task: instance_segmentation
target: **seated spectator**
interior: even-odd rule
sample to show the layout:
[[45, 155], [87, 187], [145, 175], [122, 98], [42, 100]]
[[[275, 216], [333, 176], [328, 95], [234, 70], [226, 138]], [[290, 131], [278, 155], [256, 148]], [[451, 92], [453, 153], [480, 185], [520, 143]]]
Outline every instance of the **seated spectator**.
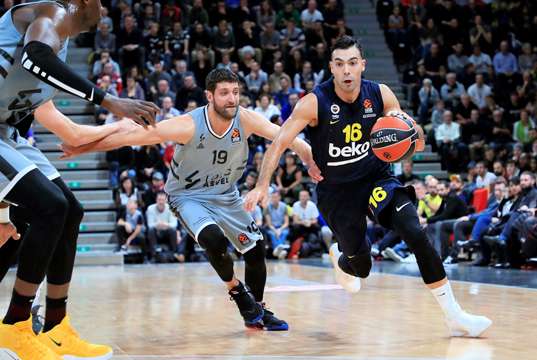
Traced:
[[177, 5], [176, 5], [174, 1], [168, 0], [163, 6], [162, 8], [160, 22], [162, 25], [163, 29], [167, 30], [173, 27], [177, 24], [181, 24], [181, 14], [182, 16], [181, 8]]
[[154, 171], [151, 178], [151, 182], [149, 188], [145, 190], [142, 196], [145, 206], [148, 207], [151, 205], [156, 203], [157, 194], [164, 191], [164, 187], [165, 183], [164, 177], [162, 173], [158, 171]]
[[284, 28], [286, 25], [288, 20], [293, 20], [295, 24], [300, 24], [300, 14], [294, 7], [293, 2], [287, 2], [282, 9], [279, 10], [276, 17], [276, 27], [279, 29]]
[[276, 21], [276, 13], [273, 8], [271, 1], [267, 0], [262, 0], [256, 14], [256, 23], [264, 30], [266, 29], [266, 25], [269, 24], [275, 25]]
[[166, 80], [170, 84], [172, 79], [171, 75], [163, 69], [163, 63], [158, 59], [153, 60], [153, 71], [147, 76], [146, 83], [146, 87], [153, 98], [158, 91], [158, 83], [162, 80]]
[[103, 51], [107, 51], [112, 53], [116, 53], [116, 35], [111, 32], [110, 26], [106, 21], [101, 20], [98, 26], [98, 30], [95, 35], [94, 44], [94, 48], [95, 52], [100, 53]]
[[476, 165], [477, 176], [476, 179], [476, 187], [479, 188], [485, 188], [489, 189], [496, 179], [496, 175], [488, 170], [486, 167], [484, 162], [478, 162]]
[[250, 71], [245, 77], [246, 86], [250, 92], [256, 95], [259, 93], [262, 87], [268, 80], [268, 75], [260, 67], [259, 63], [253, 61], [250, 65]]
[[282, 195], [287, 203], [291, 203], [297, 200], [299, 192], [302, 190], [302, 169], [298, 165], [298, 160], [296, 155], [291, 152], [287, 152], [285, 156], [285, 161], [284, 165], [279, 167], [276, 174], [276, 179], [277, 189]]
[[282, 105], [281, 108], [281, 117], [283, 121], [283, 122], [287, 120], [291, 114], [299, 100], [299, 96], [298, 93], [290, 93], [288, 96], [286, 104]]
[[458, 42], [453, 47], [454, 53], [448, 56], [447, 63], [448, 61], [448, 70], [458, 75], [462, 74], [466, 66], [470, 63], [468, 58], [463, 52], [464, 48], [462, 43]]
[[134, 184], [133, 180], [129, 176], [125, 176], [121, 178], [120, 187], [118, 192], [116, 192], [115, 201], [116, 206], [119, 208], [120, 212], [126, 210], [127, 203], [132, 200], [136, 201], [138, 205], [141, 204], [141, 195], [140, 193]]
[[139, 69], [143, 69], [145, 61], [145, 50], [143, 46], [143, 39], [141, 31], [136, 28], [135, 19], [133, 15], [127, 15], [124, 20], [124, 28], [119, 31], [117, 40], [119, 55], [119, 61], [123, 69], [128, 68], [134, 65], [138, 66]]
[[491, 88], [485, 83], [483, 74], [477, 74], [475, 77], [475, 83], [471, 85], [468, 89], [468, 94], [473, 102], [480, 110], [486, 108], [486, 98], [492, 94]]
[[161, 107], [163, 99], [167, 97], [171, 99], [173, 104], [175, 103], [176, 95], [170, 88], [169, 83], [167, 80], [162, 79], [158, 81], [157, 86], [157, 91], [153, 96], [153, 100], [157, 106]]
[[163, 60], [164, 56], [164, 39], [160, 32], [160, 25], [156, 22], [152, 22], [149, 27], [149, 33], [145, 36], [144, 41], [144, 45], [145, 49], [148, 59]]
[[147, 208], [146, 215], [147, 223], [148, 257], [151, 262], [155, 261], [156, 250], [158, 244], [164, 244], [168, 246], [169, 251], [176, 255], [177, 251], [177, 219], [170, 209], [167, 200], [167, 194], [163, 191], [156, 194], [156, 203], [151, 205]]
[[172, 91], [177, 93], [183, 86], [184, 78], [187, 76], [193, 76], [193, 73], [187, 69], [187, 62], [183, 59], [174, 61], [174, 69], [172, 69], [172, 75], [171, 87]]
[[319, 21], [323, 23], [324, 19], [323, 15], [317, 8], [317, 0], [308, 0], [307, 4], [307, 8], [302, 11], [300, 18], [304, 29], [309, 29], [313, 27], [315, 23]]
[[182, 59], [182, 60], [187, 59], [190, 51], [189, 42], [190, 36], [188, 31], [184, 30], [180, 21], [174, 21], [172, 30], [167, 32], [164, 42], [164, 49], [166, 61], [169, 66], [177, 60]]
[[273, 73], [268, 77], [268, 81], [270, 88], [270, 90], [274, 93], [281, 91], [280, 79], [282, 76], [286, 78], [289, 84], [291, 83], [291, 79], [290, 76], [285, 73], [284, 72], [284, 67], [282, 62], [277, 62], [274, 64]]
[[402, 160], [402, 173], [396, 177], [403, 184], [405, 184], [414, 180], [419, 180], [419, 177], [413, 173], [413, 161], [410, 159], [406, 160]]
[[309, 81], [313, 81], [314, 86], [318, 85], [321, 82], [324, 75], [324, 71], [322, 69], [320, 73], [315, 73], [313, 72], [311, 63], [309, 61], [305, 61], [302, 68], [302, 71], [294, 75], [294, 88], [300, 92], [304, 92], [306, 88], [306, 83]]
[[281, 36], [279, 32], [275, 30], [274, 23], [269, 21], [264, 23], [264, 28], [260, 35], [260, 44], [263, 54], [263, 59], [268, 59], [275, 51], [280, 49]]
[[287, 19], [285, 28], [280, 31], [281, 42], [281, 46], [284, 52], [291, 54], [297, 50], [301, 51], [305, 49], [305, 35], [302, 29], [297, 26], [297, 22], [292, 18]]
[[443, 115], [443, 124], [439, 126], [435, 133], [435, 137], [437, 145], [440, 150], [441, 156], [442, 168], [452, 172], [456, 171], [459, 165], [450, 160], [456, 160], [460, 155], [464, 153], [465, 145], [460, 140], [460, 125], [453, 121], [453, 113], [447, 109]]
[[[478, 135], [483, 131], [479, 127], [479, 112], [476, 107], [472, 102], [469, 96], [465, 93], [461, 95], [458, 105], [455, 107], [454, 112], [456, 115], [456, 122], [460, 125], [461, 133], [461, 139], [464, 143], [469, 144], [471, 143], [473, 137]], [[474, 112], [474, 116], [472, 116], [472, 112]]]
[[196, 24], [198, 23], [202, 25], [208, 25], [209, 21], [209, 18], [208, 13], [205, 9], [202, 0], [194, 0], [188, 16], [188, 23], [191, 24]]
[[[438, 180], [432, 176], [426, 179], [426, 192], [423, 192], [422, 196], [417, 195], [418, 199], [418, 214], [420, 217], [420, 223], [425, 224], [427, 219], [431, 217], [436, 214], [441, 205], [442, 201], [442, 197], [438, 193]], [[421, 190], [420, 183], [415, 183], [414, 187], [419, 189], [418, 194]]]
[[[154, 172], [161, 172], [165, 171], [159, 147], [156, 145], [145, 145], [147, 146], [135, 147], [135, 166], [138, 184], [145, 184], [154, 180]], [[149, 203], [144, 201], [146, 206], [154, 203], [154, 199]]]
[[497, 91], [499, 96], [504, 96], [514, 90], [515, 90], [515, 82], [519, 71], [517, 58], [513, 53], [509, 51], [509, 43], [505, 40], [500, 43], [500, 51], [495, 54], [493, 61], [494, 70], [497, 78], [495, 88]]
[[522, 47], [522, 54], [520, 54], [518, 58], [518, 62], [520, 69], [521, 72], [529, 71], [533, 71], [534, 65], [537, 61], [537, 55], [536, 55], [532, 52], [532, 48], [530, 43], [524, 43]]
[[533, 121], [529, 118], [529, 113], [525, 110], [520, 111], [520, 119], [514, 123], [513, 130], [513, 138], [516, 142], [520, 143], [524, 146], [528, 146], [533, 140], [530, 136], [530, 129], [534, 129], [535, 125]]
[[108, 50], [103, 49], [99, 55], [99, 60], [95, 61], [93, 64], [92, 76], [96, 78], [103, 73], [104, 67], [105, 64], [111, 63], [113, 67], [113, 72], [121, 76], [121, 72], [119, 68], [119, 64], [113, 60], [110, 56], [110, 51]]
[[206, 100], [205, 95], [203, 91], [196, 83], [192, 75], [188, 75], [184, 77], [184, 84], [182, 88], [177, 92], [176, 97], [175, 106], [178, 110], [187, 112], [186, 108], [190, 100], [196, 101], [197, 106], [201, 106], [206, 104]]
[[440, 98], [438, 91], [434, 88], [432, 82], [429, 78], [423, 79], [423, 85], [418, 94], [420, 99], [419, 112], [419, 120], [420, 124], [425, 125], [427, 122], [433, 106]]
[[446, 104], [447, 108], [454, 108], [458, 105], [460, 97], [465, 93], [464, 86], [460, 83], [456, 81], [456, 73], [448, 73], [446, 76], [446, 83], [443, 84], [441, 88], [440, 93], [442, 99]]
[[190, 39], [189, 43], [192, 50], [190, 55], [192, 59], [196, 59], [196, 52], [199, 50], [203, 50], [207, 52], [211, 64], [215, 64], [215, 55], [214, 51], [210, 48], [212, 45], [212, 38], [211, 34], [207, 28], [203, 24], [199, 23], [195, 23], [190, 30]]
[[218, 23], [218, 27], [216, 32], [213, 38], [213, 46], [216, 51], [217, 55], [221, 56], [225, 54], [230, 54], [234, 52], [235, 48], [235, 37], [231, 28], [228, 24], [227, 20], [221, 19]]
[[489, 73], [492, 66], [492, 61], [490, 57], [487, 53], [482, 52], [480, 46], [477, 45], [473, 47], [473, 53], [469, 58], [469, 62], [474, 65], [475, 70], [476, 74], [480, 74], [487, 78]]
[[117, 246], [117, 250], [127, 251], [130, 245], [138, 245], [142, 248], [142, 252], [145, 254], [145, 234], [144, 218], [142, 212], [138, 208], [137, 200], [129, 200], [126, 207], [126, 211], [119, 216], [116, 227]]
[[280, 191], [274, 190], [270, 196], [270, 201], [266, 209], [265, 222], [266, 220], [266, 231], [271, 243], [272, 252], [273, 256], [279, 259], [284, 259], [287, 257], [288, 251], [287, 237], [289, 232], [289, 217], [287, 213], [287, 206], [281, 199]]
[[126, 80], [126, 86], [122, 91], [119, 97], [141, 100], [145, 100], [145, 95], [143, 89], [140, 85], [135, 79], [135, 78], [129, 76]]
[[291, 87], [291, 84], [285, 76], [281, 76], [283, 77], [280, 77], [280, 84], [281, 90], [275, 93], [274, 97], [275, 103], [281, 106], [282, 110], [285, 106], [289, 105], [289, 95], [292, 94], [298, 94], [299, 92], [295, 89]]
[[427, 76], [432, 79], [433, 83], [439, 83], [441, 80], [440, 74], [441, 68], [446, 66], [446, 62], [445, 58], [441, 52], [439, 43], [433, 42], [430, 47], [430, 50], [424, 58], [423, 61], [426, 71]]
[[492, 130], [487, 140], [491, 147], [494, 149], [510, 148], [513, 141], [511, 130], [504, 118], [504, 114], [503, 110], [495, 110], [492, 114], [492, 119], [493, 121], [491, 126]]
[[[307, 257], [316, 253], [319, 253], [321, 249], [321, 241], [319, 237], [320, 228], [318, 222], [319, 212], [317, 206], [310, 199], [310, 193], [306, 190], [301, 190], [299, 196], [299, 200], [293, 204], [293, 221], [290, 232], [289, 238], [293, 243], [297, 241], [300, 246], [299, 253], [300, 257]], [[298, 246], [293, 244], [293, 248]]]
[[484, 49], [486, 53], [490, 53], [493, 51], [492, 42], [492, 32], [490, 26], [483, 23], [482, 15], [477, 14], [474, 18], [474, 22], [475, 26], [470, 29], [470, 42], [472, 46], [478, 46]]
[[467, 214], [468, 210], [466, 204], [460, 196], [462, 189], [462, 183], [459, 177], [459, 181], [452, 181], [450, 185], [444, 182], [439, 182], [437, 192], [442, 198], [442, 203], [436, 214], [427, 219], [427, 232], [431, 243], [441, 258], [444, 259], [448, 256], [448, 244], [449, 236], [455, 220]]
[[162, 100], [161, 106], [161, 110], [156, 119], [158, 123], [159, 122], [165, 119], [181, 115], [181, 112], [174, 107], [173, 106], [174, 102], [172, 98], [168, 96], [164, 96]]
[[271, 116], [278, 115], [278, 117], [281, 113], [278, 107], [271, 103], [271, 98], [270, 96], [265, 94], [266, 95], [261, 95], [260, 99], [259, 100], [259, 104], [260, 105], [255, 108], [255, 112], [256, 112], [262, 115], [268, 120], [269, 120], [273, 117]]

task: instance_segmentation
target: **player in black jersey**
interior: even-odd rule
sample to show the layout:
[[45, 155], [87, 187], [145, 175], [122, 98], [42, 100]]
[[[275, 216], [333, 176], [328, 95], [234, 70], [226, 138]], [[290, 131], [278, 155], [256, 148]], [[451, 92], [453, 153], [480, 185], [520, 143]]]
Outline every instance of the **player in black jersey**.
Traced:
[[352, 37], [344, 36], [337, 40], [331, 53], [330, 67], [333, 77], [316, 87], [312, 93], [303, 97], [296, 106], [289, 120], [284, 123], [279, 134], [265, 155], [257, 185], [246, 197], [245, 206], [248, 211], [259, 201], [266, 205], [271, 177], [283, 152], [291, 142], [304, 128], [308, 127], [314, 160], [318, 167], [310, 170], [310, 174], [322, 179], [317, 187], [319, 209], [338, 242], [329, 249], [336, 274], [336, 279], [347, 291], [356, 292], [360, 290], [360, 278], [368, 277], [372, 264], [369, 244], [365, 236], [366, 228], [366, 217], [369, 213], [375, 216], [382, 225], [398, 232], [415, 254], [423, 280], [435, 297], [443, 310], [451, 336], [479, 337], [493, 323], [488, 318], [469, 314], [461, 309], [453, 294], [440, 258], [432, 247], [419, 223], [416, 209], [414, 205], [415, 193], [405, 187], [393, 176], [388, 165], [374, 155], [369, 144], [371, 128], [378, 118], [384, 115], [409, 117], [400, 108], [399, 102], [391, 90], [385, 85], [363, 80], [361, 76], [366, 64], [360, 44]]

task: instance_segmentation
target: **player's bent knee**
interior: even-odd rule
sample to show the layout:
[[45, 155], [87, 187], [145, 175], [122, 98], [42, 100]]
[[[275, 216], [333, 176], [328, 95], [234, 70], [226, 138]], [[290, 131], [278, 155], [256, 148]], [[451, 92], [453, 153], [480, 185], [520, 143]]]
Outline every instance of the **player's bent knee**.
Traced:
[[227, 252], [227, 239], [221, 228], [215, 224], [210, 224], [201, 230], [198, 236], [198, 242], [203, 249], [210, 253], [214, 253], [221, 254]]

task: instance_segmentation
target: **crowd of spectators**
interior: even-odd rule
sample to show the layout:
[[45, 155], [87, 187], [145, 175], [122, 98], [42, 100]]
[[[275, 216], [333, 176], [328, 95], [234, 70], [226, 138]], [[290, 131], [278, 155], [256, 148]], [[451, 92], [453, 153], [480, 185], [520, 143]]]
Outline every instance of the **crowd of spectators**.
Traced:
[[442, 168], [452, 173], [465, 172], [469, 163], [483, 161], [491, 171], [495, 161], [499, 160], [504, 164], [513, 159], [521, 170], [535, 171], [537, 151], [536, 112], [537, 41], [530, 34], [537, 29], [537, 4], [528, 1], [430, 0], [405, 0], [401, 1], [383, 0], [377, 2], [377, 14], [385, 30], [386, 38], [402, 76], [409, 104], [419, 122], [427, 129], [429, 144], [442, 156]]

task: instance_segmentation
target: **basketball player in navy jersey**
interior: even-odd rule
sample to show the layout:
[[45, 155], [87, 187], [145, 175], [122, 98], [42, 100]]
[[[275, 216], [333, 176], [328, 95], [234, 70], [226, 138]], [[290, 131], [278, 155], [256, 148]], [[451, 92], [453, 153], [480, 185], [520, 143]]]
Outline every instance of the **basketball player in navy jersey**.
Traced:
[[[19, 134], [16, 127], [33, 116], [44, 126], [63, 140], [75, 145], [93, 142], [120, 129], [119, 123], [98, 127], [79, 125], [72, 122], [56, 108], [52, 100], [59, 89], [103, 107], [120, 117], [125, 116], [147, 126], [153, 122], [159, 107], [147, 102], [119, 98], [106, 93], [71, 69], [65, 62], [70, 38], [95, 27], [100, 19], [101, 0], [62, 0], [58, 1], [39, 1], [15, 5], [0, 18], [0, 201], [18, 205], [12, 209], [13, 219], [29, 224], [23, 240], [6, 244], [0, 250], [0, 280], [5, 275], [14, 246], [20, 244], [19, 264], [11, 300], [5, 316], [0, 324], [0, 357], [5, 356], [10, 359], [37, 360], [59, 360], [64, 356], [71, 359], [109, 359], [112, 355], [111, 347], [92, 344], [82, 340], [71, 326], [66, 311], [67, 298], [74, 265], [79, 227], [83, 214], [82, 206], [61, 178], [59, 173], [42, 153]], [[47, 277], [47, 293], [44, 331], [37, 336], [32, 332], [31, 309], [38, 286]], [[8, 209], [0, 210], [1, 229], [13, 232], [14, 228], [9, 223]]]
[[428, 241], [425, 233], [420, 225], [414, 204], [415, 194], [401, 185], [390, 172], [389, 164], [383, 162], [374, 155], [369, 142], [371, 129], [378, 118], [384, 115], [405, 116], [394, 94], [387, 86], [360, 78], [366, 64], [360, 44], [352, 37], [344, 36], [337, 40], [331, 53], [330, 69], [333, 77], [320, 85], [298, 102], [290, 118], [282, 127], [279, 134], [265, 155], [257, 185], [245, 198], [245, 207], [248, 212], [259, 202], [266, 204], [271, 177], [283, 152], [297, 135], [308, 126], [313, 156], [323, 179], [317, 186], [318, 208], [339, 242], [329, 249], [336, 273], [336, 279], [347, 291], [356, 292], [360, 290], [360, 278], [368, 277], [372, 264], [369, 244], [366, 238], [366, 216], [370, 210], [381, 224], [398, 232], [414, 253], [424, 282], [434, 295], [443, 310], [451, 336], [479, 337], [493, 323], [488, 318], [469, 314], [461, 309], [453, 294], [441, 261]]

